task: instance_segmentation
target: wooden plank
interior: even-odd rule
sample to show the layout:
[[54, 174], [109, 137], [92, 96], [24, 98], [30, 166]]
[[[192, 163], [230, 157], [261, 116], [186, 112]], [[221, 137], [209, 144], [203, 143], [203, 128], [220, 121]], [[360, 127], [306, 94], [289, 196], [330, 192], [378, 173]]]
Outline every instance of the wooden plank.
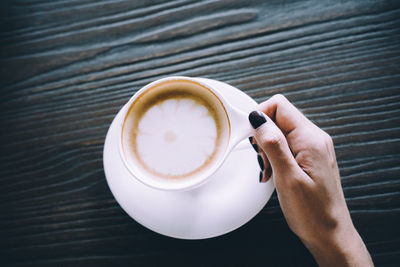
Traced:
[[276, 194], [253, 220], [236, 231], [218, 238], [193, 242], [172, 239], [155, 234], [141, 226], [124, 213], [111, 194], [105, 180], [102, 164], [102, 151], [105, 134], [115, 114], [134, 92], [150, 81], [170, 75], [203, 76], [227, 82], [239, 88], [260, 102], [277, 93], [283, 93], [311, 119], [333, 137], [346, 198], [354, 221], [378, 266], [393, 266], [400, 261], [400, 182], [399, 178], [400, 148], [400, 3], [396, 1], [257, 1], [188, 1], [184, 0], [164, 1], [91, 0], [71, 1], [18, 0], [1, 4], [0, 61], [0, 89], [1, 148], [0, 191], [0, 237], [1, 265], [73, 266], [78, 265], [100, 266], [117, 265], [153, 266], [169, 264], [196, 266], [244, 265], [305, 266], [316, 265], [311, 256], [286, 225]]

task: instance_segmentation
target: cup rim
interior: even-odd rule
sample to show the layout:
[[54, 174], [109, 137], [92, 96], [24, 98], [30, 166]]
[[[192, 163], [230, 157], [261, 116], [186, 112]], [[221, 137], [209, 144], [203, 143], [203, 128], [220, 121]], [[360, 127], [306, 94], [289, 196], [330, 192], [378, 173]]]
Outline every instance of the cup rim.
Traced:
[[[221, 166], [226, 158], [226, 156], [229, 152], [229, 145], [232, 133], [231, 124], [229, 116], [229, 106], [224, 98], [220, 94], [219, 92], [212, 88], [202, 80], [195, 77], [179, 76], [169, 76], [154, 81], [144, 86], [135, 93], [124, 106], [121, 116], [122, 119], [118, 125], [118, 129], [117, 131], [119, 155], [126, 168], [133, 177], [135, 179], [152, 188], [168, 191], [186, 191], [197, 187], [205, 183]], [[180, 182], [158, 182], [152, 179], [147, 179], [139, 176], [132, 168], [128, 162], [124, 153], [123, 144], [123, 129], [127, 115], [131, 109], [134, 102], [141, 94], [153, 87], [163, 82], [170, 81], [180, 81], [178, 80], [190, 81], [196, 83], [210, 91], [218, 100], [221, 104], [221, 106], [225, 112], [228, 124], [228, 137], [229, 139], [225, 150], [218, 161], [207, 171], [196, 179], [184, 179]]]

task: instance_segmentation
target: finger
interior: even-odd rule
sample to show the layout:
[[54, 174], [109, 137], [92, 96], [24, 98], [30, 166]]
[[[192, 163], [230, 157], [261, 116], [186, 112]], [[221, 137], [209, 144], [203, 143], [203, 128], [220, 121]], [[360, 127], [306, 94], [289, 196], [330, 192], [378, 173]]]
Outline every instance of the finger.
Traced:
[[258, 144], [260, 149], [262, 149], [269, 161], [273, 172], [279, 176], [285, 176], [289, 172], [294, 171], [298, 171], [300, 167], [299, 167], [290, 150], [286, 139], [281, 130], [277, 127], [273, 121], [262, 113], [258, 111], [254, 111], [249, 114], [249, 120], [254, 129], [254, 137]]
[[[264, 165], [265, 165], [262, 157], [258, 148], [258, 144], [257, 146], [256, 141], [252, 136], [249, 138], [250, 143], [255, 151], [256, 151], [257, 155], [257, 159], [260, 167], [259, 180], [260, 184], [262, 182], [264, 175]], [[262, 151], [261, 152], [262, 154]]]
[[270, 178], [272, 174], [272, 170], [268, 159], [263, 151], [258, 149], [258, 145], [255, 139], [251, 136], [252, 137], [249, 137], [250, 144], [253, 146], [254, 150], [258, 153], [257, 156], [258, 161], [260, 166], [261, 171], [259, 177], [259, 182], [267, 182]]
[[251, 136], [250, 138], [249, 136], [249, 141], [255, 151], [258, 153], [259, 151], [258, 147], [254, 138]]
[[286, 135], [295, 129], [301, 129], [308, 126], [312, 123], [291, 103], [282, 95], [278, 94], [272, 97], [268, 100], [260, 104], [258, 109], [264, 113], [273, 120], [282, 132]]
[[262, 182], [266, 182], [270, 179], [272, 174], [272, 170], [270, 164], [270, 163], [265, 153], [261, 150], [259, 153], [263, 161], [264, 166], [263, 173], [263, 178], [259, 181]]

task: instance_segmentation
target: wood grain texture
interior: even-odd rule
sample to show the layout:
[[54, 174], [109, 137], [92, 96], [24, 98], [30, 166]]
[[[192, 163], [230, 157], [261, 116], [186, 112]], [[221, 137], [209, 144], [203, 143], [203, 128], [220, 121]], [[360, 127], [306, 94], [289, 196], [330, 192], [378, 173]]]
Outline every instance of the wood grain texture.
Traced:
[[168, 238], [149, 231], [130, 218], [118, 205], [108, 189], [102, 167], [102, 150], [106, 131], [117, 112], [135, 91], [153, 80], [170, 75], [200, 76], [225, 81], [239, 88], [260, 102], [277, 93], [283, 93], [311, 119], [333, 137], [340, 169], [345, 196], [355, 224], [367, 245], [377, 266], [396, 266], [400, 261], [400, 88], [400, 1], [331, 1], [327, 0], [283, 1], [193, 1], [63, 0], [16, 0], [2, 2], [0, 7], [1, 119], [0, 256], [1, 266], [107, 266], [111, 265], [146, 266], [311, 266], [315, 264], [311, 256], [297, 238], [288, 229], [275, 194], [259, 215], [243, 227], [229, 234], [208, 240], [185, 241]]

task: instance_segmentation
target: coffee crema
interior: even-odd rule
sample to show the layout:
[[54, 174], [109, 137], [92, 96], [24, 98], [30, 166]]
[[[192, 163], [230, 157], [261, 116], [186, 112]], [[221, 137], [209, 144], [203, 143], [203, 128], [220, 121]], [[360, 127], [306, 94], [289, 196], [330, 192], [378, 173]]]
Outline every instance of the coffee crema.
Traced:
[[162, 82], [145, 91], [135, 99], [128, 111], [124, 121], [122, 133], [122, 144], [125, 157], [129, 165], [134, 165], [136, 169], [148, 176], [155, 178], [167, 178], [172, 179], [189, 178], [205, 172], [222, 158], [228, 144], [230, 132], [229, 120], [225, 108], [219, 99], [211, 90], [196, 82], [182, 79]]

